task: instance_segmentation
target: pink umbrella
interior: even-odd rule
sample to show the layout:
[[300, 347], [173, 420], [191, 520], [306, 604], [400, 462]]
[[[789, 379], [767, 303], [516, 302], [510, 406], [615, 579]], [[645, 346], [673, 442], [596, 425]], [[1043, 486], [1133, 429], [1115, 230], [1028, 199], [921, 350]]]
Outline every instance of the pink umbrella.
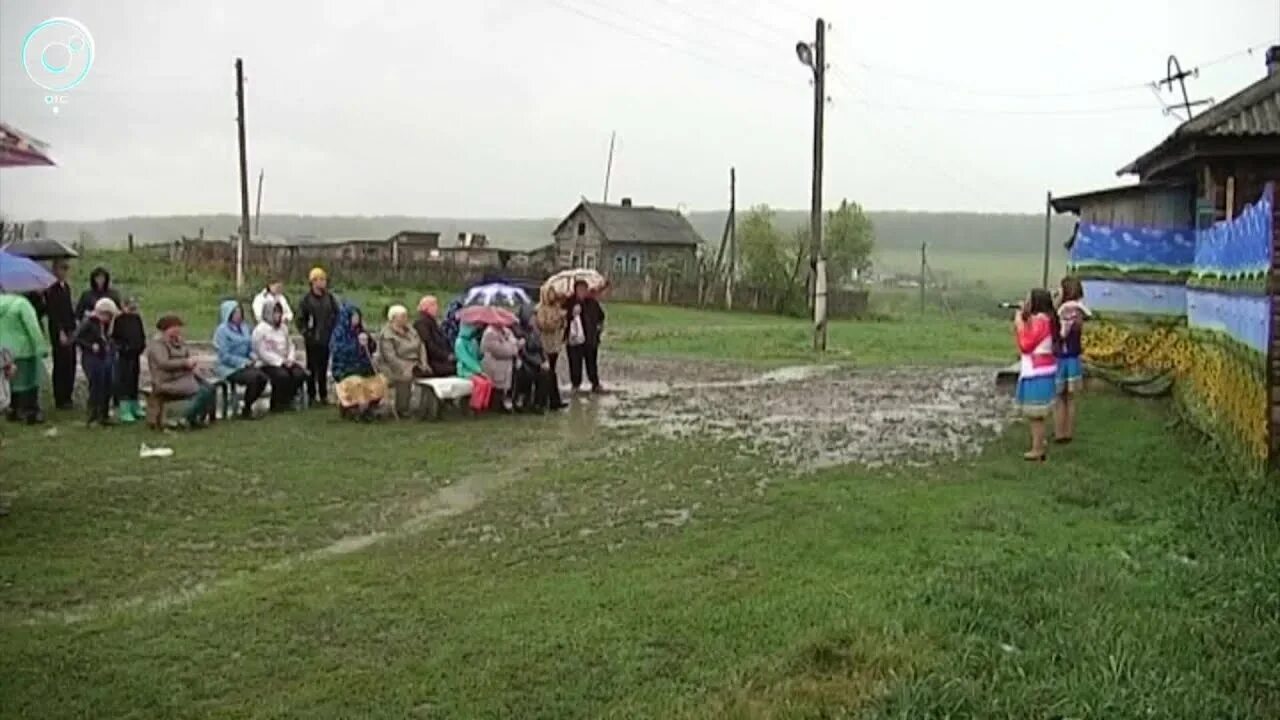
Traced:
[[52, 166], [57, 165], [47, 153], [48, 144], [29, 136], [6, 124], [0, 122], [0, 167], [43, 166]]

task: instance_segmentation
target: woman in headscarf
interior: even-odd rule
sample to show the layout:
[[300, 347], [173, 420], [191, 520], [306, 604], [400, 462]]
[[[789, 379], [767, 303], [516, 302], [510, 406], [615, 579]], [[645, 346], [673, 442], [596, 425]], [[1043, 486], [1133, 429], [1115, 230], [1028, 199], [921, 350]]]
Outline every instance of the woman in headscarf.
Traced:
[[335, 381], [341, 416], [345, 418], [366, 421], [372, 420], [380, 404], [387, 394], [387, 382], [374, 368], [374, 355], [377, 345], [364, 328], [360, 309], [350, 302], [344, 302], [340, 308], [330, 341], [332, 375]]
[[379, 334], [377, 356], [379, 365], [394, 393], [394, 405], [397, 416], [403, 417], [409, 415], [414, 379], [428, 375], [426, 350], [418, 334], [410, 323], [407, 308], [395, 304], [388, 311], [388, 321]]

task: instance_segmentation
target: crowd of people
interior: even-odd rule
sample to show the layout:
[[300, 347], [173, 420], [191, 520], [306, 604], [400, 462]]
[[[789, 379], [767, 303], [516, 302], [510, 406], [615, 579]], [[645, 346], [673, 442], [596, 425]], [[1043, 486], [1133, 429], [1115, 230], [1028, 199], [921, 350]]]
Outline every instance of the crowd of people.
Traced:
[[1093, 314], [1083, 302], [1083, 289], [1079, 280], [1069, 276], [1061, 281], [1056, 304], [1049, 290], [1041, 288], [1032, 289], [1014, 316], [1015, 337], [1021, 355], [1015, 401], [1030, 425], [1031, 447], [1023, 456], [1029, 461], [1042, 462], [1046, 460], [1048, 439], [1047, 423], [1051, 417], [1054, 423], [1053, 442], [1068, 445], [1074, 438], [1079, 394], [1083, 388], [1082, 343], [1083, 322]]
[[[360, 308], [329, 291], [327, 273], [319, 267], [309, 272], [307, 292], [292, 306], [280, 281], [272, 281], [249, 303], [250, 317], [239, 300], [223, 300], [212, 342], [215, 359], [211, 368], [202, 369], [184, 336], [183, 318], [168, 313], [156, 321], [156, 333], [148, 339], [136, 299], [122, 299], [105, 267], [92, 270], [88, 287], [73, 304], [66, 261], [52, 265], [56, 282], [43, 292], [25, 295], [0, 294], [0, 362], [9, 392], [8, 419], [36, 425], [45, 421], [40, 399], [45, 357], [52, 355], [53, 401], [58, 410], [72, 409], [77, 360], [88, 384], [87, 419], [92, 426], [146, 420], [157, 427], [161, 419], [139, 402], [142, 362], [148, 365], [151, 395], [169, 401], [188, 401], [184, 424], [200, 428], [213, 414], [216, 384], [225, 384], [241, 396], [238, 416], [254, 420], [256, 403], [270, 390], [269, 407], [272, 413], [330, 404], [330, 388], [342, 417], [365, 422], [387, 415], [408, 416], [417, 379], [454, 376], [471, 382], [471, 409], [539, 413], [564, 409], [557, 373], [560, 355], [567, 355], [571, 383], [576, 393], [586, 377], [593, 392], [603, 392], [596, 360], [606, 315], [584, 282], [576, 285], [571, 299], [518, 306], [511, 323], [461, 324], [454, 338], [440, 316], [440, 304], [435, 296], [422, 297], [413, 319], [405, 305], [392, 305], [379, 332], [367, 327]], [[294, 339], [294, 330], [302, 337], [302, 357]]]

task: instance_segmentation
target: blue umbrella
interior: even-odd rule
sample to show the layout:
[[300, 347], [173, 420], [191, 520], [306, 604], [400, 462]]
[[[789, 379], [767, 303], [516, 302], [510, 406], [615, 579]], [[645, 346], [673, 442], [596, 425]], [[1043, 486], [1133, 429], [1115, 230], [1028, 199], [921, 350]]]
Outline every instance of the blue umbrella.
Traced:
[[43, 291], [56, 282], [56, 278], [47, 270], [34, 261], [27, 258], [0, 251], [0, 290], [10, 293], [23, 293]]

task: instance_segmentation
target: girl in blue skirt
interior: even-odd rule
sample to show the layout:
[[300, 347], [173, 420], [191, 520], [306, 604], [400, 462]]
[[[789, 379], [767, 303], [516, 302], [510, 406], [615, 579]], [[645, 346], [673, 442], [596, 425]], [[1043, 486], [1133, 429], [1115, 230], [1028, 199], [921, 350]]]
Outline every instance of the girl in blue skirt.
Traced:
[[1050, 293], [1046, 289], [1038, 288], [1032, 290], [1014, 317], [1015, 334], [1020, 353], [1020, 371], [1015, 397], [1017, 407], [1030, 424], [1031, 448], [1023, 457], [1029, 461], [1044, 461], [1046, 457], [1046, 420], [1052, 412], [1056, 391], [1057, 363], [1056, 351], [1060, 330], [1059, 322]]

